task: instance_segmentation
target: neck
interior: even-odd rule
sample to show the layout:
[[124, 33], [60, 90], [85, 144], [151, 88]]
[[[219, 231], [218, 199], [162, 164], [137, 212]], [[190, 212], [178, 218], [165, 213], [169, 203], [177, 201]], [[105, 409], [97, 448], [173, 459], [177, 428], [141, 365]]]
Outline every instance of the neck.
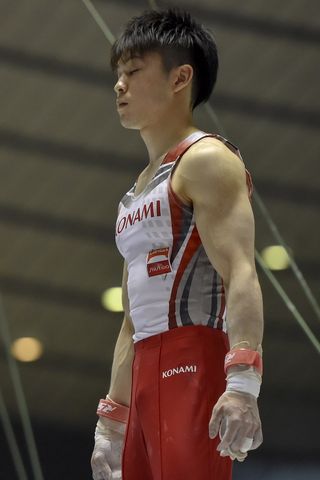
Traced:
[[146, 127], [140, 130], [140, 134], [146, 146], [149, 156], [149, 163], [154, 165], [158, 163], [169, 150], [189, 135], [198, 130], [199, 129], [194, 126], [191, 118], [183, 122], [173, 116], [175, 122], [166, 122], [165, 124], [159, 125], [159, 124]]

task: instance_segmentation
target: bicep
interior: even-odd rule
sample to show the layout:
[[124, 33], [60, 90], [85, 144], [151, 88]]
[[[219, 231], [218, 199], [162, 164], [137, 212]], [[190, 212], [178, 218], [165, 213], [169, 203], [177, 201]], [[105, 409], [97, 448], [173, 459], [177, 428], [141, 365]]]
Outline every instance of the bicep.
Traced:
[[227, 284], [230, 279], [231, 274], [239, 269], [255, 269], [254, 258], [254, 219], [248, 192], [245, 166], [239, 158], [222, 149], [218, 149], [210, 155], [206, 154], [197, 159], [192, 165], [194, 166], [193, 175], [189, 175], [187, 185], [189, 196], [193, 204], [196, 225], [203, 245], [212, 264]]
[[227, 283], [230, 279], [232, 273], [236, 273], [239, 269], [255, 269], [254, 262], [254, 219], [251, 205], [246, 190], [242, 190], [225, 209], [222, 205], [215, 205], [214, 200], [200, 203], [194, 202], [194, 211], [196, 224], [201, 240], [209, 259], [214, 267]]

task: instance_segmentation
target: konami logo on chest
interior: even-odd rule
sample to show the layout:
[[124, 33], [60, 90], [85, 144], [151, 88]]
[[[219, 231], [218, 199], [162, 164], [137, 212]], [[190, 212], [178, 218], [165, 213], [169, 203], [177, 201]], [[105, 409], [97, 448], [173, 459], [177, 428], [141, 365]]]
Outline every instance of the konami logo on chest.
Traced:
[[161, 216], [161, 204], [160, 200], [155, 200], [143, 205], [142, 208], [138, 207], [137, 209], [130, 212], [126, 215], [122, 216], [117, 222], [116, 227], [116, 234], [118, 235], [122, 233], [126, 229], [130, 226], [134, 225], [136, 222], [140, 222], [148, 218], [151, 218], [157, 216]]

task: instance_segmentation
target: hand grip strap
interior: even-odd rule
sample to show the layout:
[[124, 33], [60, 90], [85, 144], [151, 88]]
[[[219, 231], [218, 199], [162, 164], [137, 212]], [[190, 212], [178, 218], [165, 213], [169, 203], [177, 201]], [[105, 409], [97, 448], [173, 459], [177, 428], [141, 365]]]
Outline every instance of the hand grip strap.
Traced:
[[229, 368], [234, 365], [246, 365], [255, 367], [258, 373], [262, 375], [263, 366], [262, 362], [262, 358], [259, 352], [253, 350], [241, 348], [237, 349], [231, 350], [226, 354], [224, 366], [225, 374]]
[[105, 399], [100, 399], [97, 410], [97, 415], [105, 417], [124, 423], [128, 423], [129, 408], [125, 406], [115, 402], [109, 397]]

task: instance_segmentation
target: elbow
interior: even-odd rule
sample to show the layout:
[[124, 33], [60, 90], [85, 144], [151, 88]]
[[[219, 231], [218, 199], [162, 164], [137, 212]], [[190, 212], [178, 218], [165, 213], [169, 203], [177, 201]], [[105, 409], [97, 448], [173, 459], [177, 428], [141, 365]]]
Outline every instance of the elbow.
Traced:
[[247, 290], [253, 288], [260, 288], [257, 272], [254, 264], [249, 263], [243, 263], [234, 267], [230, 269], [229, 274], [223, 278], [224, 284], [227, 291], [231, 288], [243, 289]]

